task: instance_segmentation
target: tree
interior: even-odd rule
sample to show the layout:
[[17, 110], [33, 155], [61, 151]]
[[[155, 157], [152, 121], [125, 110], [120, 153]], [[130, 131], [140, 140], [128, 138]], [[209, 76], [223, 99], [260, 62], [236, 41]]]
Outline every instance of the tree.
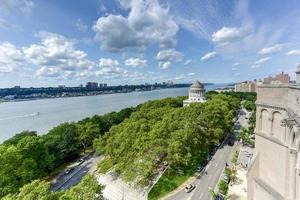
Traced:
[[221, 180], [218, 185], [218, 186], [220, 193], [224, 194], [225, 196], [227, 194], [228, 190], [228, 184], [223, 180]]
[[48, 134], [43, 136], [43, 138], [45, 145], [48, 149], [50, 154], [54, 157], [54, 160], [52, 164], [49, 168], [49, 171], [63, 163], [66, 162], [70, 161], [78, 157], [80, 152], [80, 143], [78, 131], [76, 127], [75, 123], [64, 123], [50, 130]]
[[99, 135], [100, 130], [98, 126], [95, 124], [91, 122], [86, 122], [88, 123], [82, 123], [77, 125], [77, 127], [79, 134], [79, 138], [81, 142], [83, 148], [84, 154], [85, 152], [87, 147], [92, 144], [94, 138], [98, 135]]
[[59, 199], [60, 200], [104, 200], [104, 198], [102, 194], [102, 190], [104, 189], [104, 186], [100, 185], [95, 178], [91, 175], [86, 175], [77, 186], [75, 186], [66, 191]]
[[34, 181], [28, 184], [23, 186], [20, 190], [19, 193], [14, 194], [10, 194], [4, 197], [3, 200], [58, 200], [60, 195], [60, 193], [53, 193], [50, 191], [50, 187], [48, 183], [44, 181], [36, 180], [34, 180]]
[[37, 135], [36, 131], [24, 131], [15, 135], [11, 138], [3, 142], [4, 145], [15, 145], [23, 138], [29, 136], [37, 136]]

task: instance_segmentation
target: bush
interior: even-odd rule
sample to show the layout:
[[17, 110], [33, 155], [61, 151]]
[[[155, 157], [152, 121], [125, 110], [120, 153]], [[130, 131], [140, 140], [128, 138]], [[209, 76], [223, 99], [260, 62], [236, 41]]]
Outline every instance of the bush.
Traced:
[[219, 192], [225, 195], [227, 194], [228, 190], [228, 184], [223, 180], [221, 180], [218, 185]]

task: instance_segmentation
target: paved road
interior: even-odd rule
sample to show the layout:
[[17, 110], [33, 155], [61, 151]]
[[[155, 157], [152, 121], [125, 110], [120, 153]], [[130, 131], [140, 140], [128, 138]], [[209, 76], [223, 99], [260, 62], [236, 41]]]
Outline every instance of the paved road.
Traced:
[[[209, 187], [210, 188], [214, 189], [216, 186], [218, 182], [227, 161], [231, 160], [230, 159], [231, 152], [235, 145], [234, 146], [230, 146], [225, 142], [219, 149], [215, 154], [212, 159], [207, 166], [204, 174], [193, 182], [192, 184], [196, 186], [196, 188], [190, 193], [186, 193], [183, 189], [179, 191], [179, 192], [168, 198], [166, 199], [171, 200], [209, 200], [211, 199], [211, 195], [209, 191]], [[238, 120], [243, 127], [246, 124], [245, 115], [241, 115]]]
[[51, 190], [54, 191], [58, 191], [70, 188], [71, 187], [78, 184], [84, 175], [85, 175], [89, 172], [92, 173], [96, 168], [98, 163], [102, 158], [102, 156], [94, 157], [90, 156], [92, 157], [87, 158], [84, 163], [74, 169], [71, 173], [67, 175], [61, 174], [57, 182], [53, 184], [52, 183]]

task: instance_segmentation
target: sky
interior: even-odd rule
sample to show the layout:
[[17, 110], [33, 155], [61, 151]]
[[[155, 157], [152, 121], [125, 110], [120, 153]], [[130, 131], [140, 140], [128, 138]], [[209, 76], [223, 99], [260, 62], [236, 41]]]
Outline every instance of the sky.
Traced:
[[203, 82], [222, 83], [228, 83], [258, 79], [284, 71], [293, 77], [297, 64], [300, 60], [300, 7], [299, 0], [183, 0], [32, 0], [0, 0], [0, 88], [18, 85], [25, 87], [58, 86], [58, 85], [77, 86], [88, 81], [104, 82], [110, 85], [151, 83], [171, 80], [177, 83], [184, 83], [199, 80]]

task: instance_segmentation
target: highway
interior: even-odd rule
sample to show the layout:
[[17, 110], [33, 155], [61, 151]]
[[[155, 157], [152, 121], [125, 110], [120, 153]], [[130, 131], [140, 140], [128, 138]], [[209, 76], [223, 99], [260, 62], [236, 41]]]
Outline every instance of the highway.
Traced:
[[[226, 141], [224, 144], [220, 146], [211, 160], [206, 167], [205, 171], [202, 176], [193, 181], [192, 184], [196, 186], [196, 187], [192, 192], [188, 193], [184, 192], [184, 188], [179, 191], [173, 195], [165, 199], [170, 200], [209, 200], [211, 199], [211, 195], [209, 191], [210, 188], [215, 189], [220, 178], [225, 167], [226, 162], [230, 161], [231, 157], [231, 155], [232, 149], [237, 145], [229, 146]], [[245, 115], [240, 115], [238, 120], [242, 126], [246, 125]]]
[[86, 175], [88, 172], [91, 173], [95, 171], [98, 163], [102, 158], [102, 156], [95, 157], [91, 156], [85, 159], [84, 163], [83, 163], [79, 166], [73, 167], [75, 168], [70, 174], [66, 175], [65, 175], [63, 171], [56, 179], [58, 180], [53, 181], [52, 180], [53, 184], [51, 184], [51, 190], [54, 191], [58, 191], [67, 189], [73, 186], [78, 184], [84, 175]]

